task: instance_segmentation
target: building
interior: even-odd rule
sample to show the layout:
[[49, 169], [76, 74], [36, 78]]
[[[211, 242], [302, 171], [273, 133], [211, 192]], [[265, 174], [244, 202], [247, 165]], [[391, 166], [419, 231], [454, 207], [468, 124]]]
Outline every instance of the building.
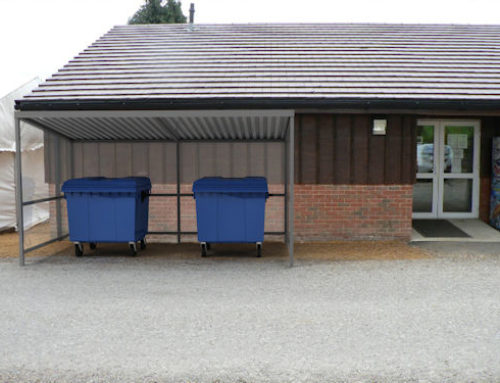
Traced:
[[[262, 24], [200, 25], [119, 25], [96, 41], [31, 93], [17, 101], [18, 117], [70, 140], [63, 162], [62, 177], [100, 175], [151, 175], [157, 194], [171, 194], [178, 198], [152, 200], [152, 228], [158, 234], [193, 235], [194, 213], [192, 201], [179, 194], [187, 193], [194, 178], [207, 175], [238, 176], [249, 174], [267, 176], [277, 196], [287, 193], [287, 168], [295, 173], [291, 211], [278, 198], [269, 203], [266, 230], [279, 234], [292, 228], [298, 240], [368, 239], [411, 239], [412, 217], [443, 218], [488, 218], [491, 177], [491, 137], [500, 134], [500, 26], [468, 25], [318, 24]], [[48, 183], [57, 183], [50, 166], [46, 169]], [[169, 211], [178, 203], [177, 217], [162, 213], [162, 209]], [[293, 145], [282, 145], [286, 137], [294, 139]], [[286, 133], [288, 122], [293, 122], [293, 133]], [[182, 151], [174, 149], [180, 139], [184, 144]], [[175, 163], [181, 168], [176, 176]]]

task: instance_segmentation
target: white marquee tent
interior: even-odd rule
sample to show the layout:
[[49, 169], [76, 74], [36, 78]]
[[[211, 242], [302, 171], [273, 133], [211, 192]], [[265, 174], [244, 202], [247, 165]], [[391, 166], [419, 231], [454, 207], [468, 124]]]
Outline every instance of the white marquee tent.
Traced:
[[[0, 99], [0, 231], [6, 230], [16, 226], [15, 179], [14, 165], [16, 148], [15, 143], [14, 112], [14, 100], [19, 98], [28, 93], [41, 82], [35, 78]], [[25, 127], [22, 133], [23, 146], [22, 151], [24, 197], [28, 200], [42, 198], [48, 195], [48, 188], [44, 178], [44, 143], [43, 132], [38, 129], [30, 128], [29, 124], [23, 123]], [[49, 218], [48, 206], [44, 204], [37, 204], [25, 210], [24, 224], [25, 230]]]

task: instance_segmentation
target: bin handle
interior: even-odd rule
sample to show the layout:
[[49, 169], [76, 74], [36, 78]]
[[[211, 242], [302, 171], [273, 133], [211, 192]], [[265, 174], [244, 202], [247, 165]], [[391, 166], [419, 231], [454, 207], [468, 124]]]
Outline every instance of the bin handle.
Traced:
[[149, 190], [143, 190], [141, 193], [141, 202], [144, 202], [145, 199], [149, 197], [150, 193]]

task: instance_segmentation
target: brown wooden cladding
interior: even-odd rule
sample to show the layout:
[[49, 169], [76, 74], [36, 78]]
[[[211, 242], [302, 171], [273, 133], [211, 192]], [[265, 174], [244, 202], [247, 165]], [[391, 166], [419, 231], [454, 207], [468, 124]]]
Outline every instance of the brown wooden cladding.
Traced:
[[496, 117], [487, 117], [481, 119], [481, 145], [480, 176], [483, 177], [490, 178], [492, 174], [492, 159], [491, 155], [492, 149], [492, 138], [496, 136], [500, 136], [500, 118]]
[[295, 173], [296, 183], [303, 184], [413, 184], [415, 180], [416, 154], [416, 117], [404, 115], [391, 115], [380, 117], [388, 119], [387, 134], [383, 136], [376, 136], [372, 134], [372, 121], [375, 116], [368, 115], [298, 114], [295, 118], [295, 158], [296, 162]]

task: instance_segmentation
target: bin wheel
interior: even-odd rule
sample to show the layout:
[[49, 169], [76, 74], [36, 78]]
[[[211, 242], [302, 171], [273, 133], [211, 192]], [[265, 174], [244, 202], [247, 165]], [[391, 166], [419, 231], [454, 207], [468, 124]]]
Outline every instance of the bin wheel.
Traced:
[[91, 250], [95, 250], [96, 248], [96, 243], [90, 242], [89, 245]]
[[73, 246], [75, 246], [75, 256], [78, 257], [82, 257], [83, 255], [83, 245], [79, 243], [77, 243]]
[[262, 243], [257, 243], [256, 246], [257, 253], [257, 257], [261, 257], [262, 255]]
[[206, 247], [207, 251], [211, 250], [211, 244], [207, 242], [206, 245]]
[[140, 242], [140, 249], [142, 250], [146, 249], [146, 240], [144, 239], [143, 238]]
[[137, 247], [135, 243], [131, 243], [129, 244], [130, 252], [131, 256], [136, 256], [137, 254]]
[[207, 255], [207, 245], [206, 243], [202, 243], [201, 246], [201, 255], [202, 257], [206, 257]]

